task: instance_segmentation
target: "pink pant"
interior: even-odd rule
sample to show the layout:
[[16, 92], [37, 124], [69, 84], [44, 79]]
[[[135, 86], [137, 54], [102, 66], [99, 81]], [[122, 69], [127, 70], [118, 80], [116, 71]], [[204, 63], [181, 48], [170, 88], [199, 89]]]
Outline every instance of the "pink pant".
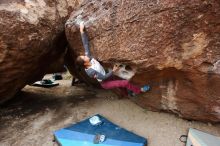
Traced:
[[137, 94], [139, 94], [141, 92], [140, 87], [136, 86], [132, 84], [127, 80], [109, 80], [101, 82], [101, 86], [105, 89], [121, 88], [127, 88], [127, 89], [132, 91]]

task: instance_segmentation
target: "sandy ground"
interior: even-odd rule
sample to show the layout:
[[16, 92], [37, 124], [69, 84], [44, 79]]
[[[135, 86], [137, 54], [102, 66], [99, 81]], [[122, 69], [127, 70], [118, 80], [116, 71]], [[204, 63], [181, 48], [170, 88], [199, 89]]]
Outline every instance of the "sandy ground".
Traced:
[[118, 99], [115, 95], [110, 92], [102, 90], [94, 92], [93, 90], [82, 86], [75, 87], [70, 86], [70, 80], [61, 80], [59, 86], [48, 89], [49, 88], [42, 88], [38, 87], [26, 86], [21, 93], [17, 97], [0, 107], [0, 146], [52, 146], [56, 145], [53, 141], [53, 131], [79, 121], [97, 113], [101, 114], [116, 124], [144, 137], [148, 138], [149, 146], [184, 146], [178, 139], [180, 135], [187, 134], [187, 131], [190, 127], [205, 131], [215, 135], [220, 136], [220, 125], [215, 125], [192, 121], [183, 120], [171, 114], [154, 112], [148, 111], [136, 105], [128, 99]]

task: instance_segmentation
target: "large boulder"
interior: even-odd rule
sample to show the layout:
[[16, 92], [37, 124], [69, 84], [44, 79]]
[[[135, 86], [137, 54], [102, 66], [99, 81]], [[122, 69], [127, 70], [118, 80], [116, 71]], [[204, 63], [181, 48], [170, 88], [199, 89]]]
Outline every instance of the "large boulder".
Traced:
[[[65, 36], [64, 29], [64, 25], [70, 13], [79, 3], [79, 0], [33, 0], [1, 0], [0, 3], [0, 69], [0, 102], [6, 101], [12, 97], [22, 88], [27, 84], [31, 83], [42, 78], [45, 73], [50, 72], [56, 70], [48, 68], [53, 62], [58, 62], [63, 65], [64, 59], [61, 58], [65, 55], [64, 54], [67, 43]], [[61, 65], [59, 65], [59, 69]]]
[[74, 54], [81, 54], [83, 50], [78, 28], [80, 21], [85, 21], [91, 44], [91, 51], [94, 57], [105, 64], [122, 63], [128, 65], [132, 68], [136, 68], [137, 72], [132, 81], [138, 85], [151, 84], [151, 91], [133, 99], [137, 103], [143, 107], [156, 111], [160, 110], [165, 111], [172, 112], [184, 118], [205, 121], [220, 122], [220, 89], [220, 60], [220, 5], [219, 1], [213, 0], [196, 0], [192, 1], [184, 0], [176, 0], [172, 1], [168, 0], [107, 0], [91, 1], [87, 0], [75, 10], [66, 24], [66, 35]]

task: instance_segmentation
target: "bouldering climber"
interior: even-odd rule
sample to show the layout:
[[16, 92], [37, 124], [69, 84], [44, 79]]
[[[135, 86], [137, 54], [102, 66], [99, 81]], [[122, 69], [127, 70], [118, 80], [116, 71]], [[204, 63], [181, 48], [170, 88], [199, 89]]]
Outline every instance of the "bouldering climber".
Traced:
[[107, 73], [106, 72], [102, 65], [95, 59], [91, 56], [90, 51], [89, 43], [87, 34], [86, 34], [84, 22], [81, 22], [80, 25], [80, 31], [83, 44], [85, 51], [85, 55], [78, 56], [76, 60], [76, 63], [79, 65], [84, 67], [87, 74], [89, 76], [92, 78], [96, 78], [100, 83], [102, 87], [102, 88], [106, 89], [123, 88], [128, 89], [126, 90], [131, 91], [128, 93], [132, 93], [131, 95], [139, 94], [139, 93], [148, 91], [151, 88], [147, 85], [145, 85], [142, 87], [137, 86], [132, 84], [127, 80], [119, 79], [121, 80], [116, 79], [118, 80], [113, 79], [113, 73], [118, 71], [119, 67], [116, 65], [114, 65], [113, 69]]

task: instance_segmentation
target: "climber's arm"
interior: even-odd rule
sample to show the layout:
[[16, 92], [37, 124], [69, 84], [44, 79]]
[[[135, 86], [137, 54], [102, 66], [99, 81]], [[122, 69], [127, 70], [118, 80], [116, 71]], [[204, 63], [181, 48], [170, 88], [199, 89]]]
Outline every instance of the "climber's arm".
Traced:
[[100, 74], [102, 73], [96, 72], [96, 73], [94, 77], [95, 78], [103, 80], [105, 80], [111, 76], [112, 76], [113, 72], [111, 71], [105, 75]]
[[96, 78], [97, 79], [104, 80], [110, 77], [111, 75], [112, 77], [113, 72], [111, 71], [105, 75], [102, 74], [91, 68], [89, 69], [87, 69], [86, 72], [91, 78]]
[[85, 55], [90, 58], [93, 58], [91, 56], [89, 43], [87, 34], [86, 33], [84, 30], [85, 26], [84, 28], [84, 23], [82, 23], [84, 22], [80, 23], [80, 29], [81, 37], [85, 51]]
[[111, 76], [113, 75], [113, 73], [118, 71], [119, 69], [119, 67], [115, 65], [114, 64], [113, 70], [108, 72], [106, 75], [102, 75], [102, 74], [96, 71], [93, 76], [94, 77], [98, 79], [105, 80]]

